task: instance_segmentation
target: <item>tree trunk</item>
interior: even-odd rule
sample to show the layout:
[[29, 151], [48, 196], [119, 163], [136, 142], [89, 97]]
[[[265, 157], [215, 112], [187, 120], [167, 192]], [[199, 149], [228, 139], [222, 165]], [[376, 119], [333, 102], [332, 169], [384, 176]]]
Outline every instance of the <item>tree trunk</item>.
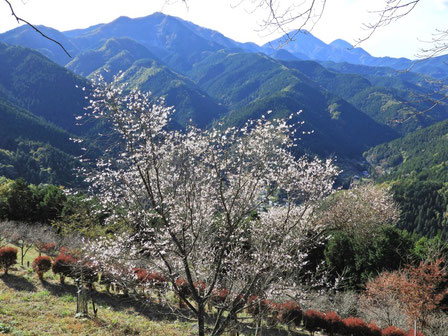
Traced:
[[203, 302], [199, 302], [201, 303], [198, 303], [198, 310], [197, 314], [198, 324], [198, 336], [205, 336], [205, 310]]
[[76, 317], [79, 318], [88, 317], [88, 304], [89, 300], [86, 287], [85, 287], [83, 283], [79, 281], [77, 281], [77, 288], [78, 286], [77, 295], [77, 308]]

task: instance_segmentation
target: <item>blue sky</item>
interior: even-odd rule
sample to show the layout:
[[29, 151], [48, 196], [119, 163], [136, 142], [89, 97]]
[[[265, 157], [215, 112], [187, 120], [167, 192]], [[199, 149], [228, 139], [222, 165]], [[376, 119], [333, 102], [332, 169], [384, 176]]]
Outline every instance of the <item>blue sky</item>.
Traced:
[[[246, 4], [233, 8], [231, 7], [240, 0], [189, 0], [188, 8], [179, 1], [173, 0], [168, 4], [163, 0], [11, 0], [15, 7], [17, 14], [36, 24], [42, 24], [61, 30], [84, 28], [97, 23], [109, 22], [119, 16], [139, 17], [148, 15], [156, 11], [162, 11], [167, 14], [174, 15], [208, 28], [214, 29], [235, 40], [243, 42], [251, 41], [262, 44], [278, 37], [280, 34], [270, 34], [266, 31], [259, 32], [259, 24], [265, 13], [261, 10], [250, 12], [250, 0], [246, 0]], [[360, 46], [375, 56], [388, 56], [413, 58], [420, 48], [428, 46], [422, 41], [431, 39], [431, 34], [437, 29], [448, 28], [448, 0], [421, 0], [415, 10], [405, 18], [379, 31]], [[375, 16], [372, 12], [382, 7], [384, 0], [327, 0], [326, 9], [322, 18], [311, 33], [328, 44], [339, 37], [353, 44], [355, 40], [366, 35], [362, 28], [362, 24], [373, 20]], [[0, 33], [17, 27], [17, 22], [13, 19], [5, 2], [0, 0]]]

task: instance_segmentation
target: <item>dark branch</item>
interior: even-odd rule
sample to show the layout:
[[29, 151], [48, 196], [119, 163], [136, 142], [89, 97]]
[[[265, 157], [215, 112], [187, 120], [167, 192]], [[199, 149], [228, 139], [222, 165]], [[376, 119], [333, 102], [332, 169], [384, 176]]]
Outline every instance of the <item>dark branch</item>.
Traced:
[[28, 25], [45, 38], [55, 43], [60, 46], [67, 55], [71, 58], [73, 57], [70, 54], [61, 43], [45, 34], [38, 28], [26, 20], [16, 15], [12, 6], [9, 0], [4, 0], [9, 6], [11, 11], [11, 15], [16, 19], [18, 23], [22, 22]]

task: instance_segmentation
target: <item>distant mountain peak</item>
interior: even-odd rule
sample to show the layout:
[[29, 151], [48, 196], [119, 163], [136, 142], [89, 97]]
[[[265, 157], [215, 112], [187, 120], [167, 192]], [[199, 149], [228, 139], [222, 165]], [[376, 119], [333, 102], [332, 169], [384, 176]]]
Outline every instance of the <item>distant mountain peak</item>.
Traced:
[[119, 23], [123, 22], [130, 21], [132, 20], [130, 17], [126, 16], [121, 16], [112, 21], [113, 22], [121, 22]]
[[354, 47], [350, 43], [342, 39], [337, 39], [335, 40], [329, 44], [330, 46], [343, 49], [351, 49]]

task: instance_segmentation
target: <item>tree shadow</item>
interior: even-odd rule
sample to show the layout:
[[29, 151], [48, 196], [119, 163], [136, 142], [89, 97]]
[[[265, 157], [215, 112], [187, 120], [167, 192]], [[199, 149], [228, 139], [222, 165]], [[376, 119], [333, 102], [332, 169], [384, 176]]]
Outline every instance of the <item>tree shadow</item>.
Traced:
[[192, 318], [191, 311], [184, 309], [174, 309], [162, 304], [158, 303], [153, 300], [146, 299], [132, 295], [124, 296], [126, 295], [109, 294], [97, 291], [93, 291], [91, 295], [97, 305], [107, 305], [117, 312], [126, 309], [130, 309], [153, 321], [172, 321], [176, 320], [187, 321]]
[[0, 276], [0, 278], [6, 286], [12, 289], [19, 291], [24, 291], [35, 292], [37, 289], [35, 285], [27, 279], [11, 274], [4, 275], [5, 275]]
[[[191, 311], [186, 308], [175, 308], [169, 305], [165, 305], [157, 302], [154, 298], [150, 299], [137, 296], [134, 294], [127, 295], [119, 294], [110, 294], [103, 292], [94, 290], [89, 293], [91, 297], [95, 302], [95, 306], [106, 306], [115, 311], [132, 310], [152, 321], [195, 321], [195, 317]], [[78, 294], [76, 285], [53, 283], [43, 280], [41, 285], [53, 295], [60, 297], [70, 293], [74, 298]], [[309, 335], [302, 332], [298, 331], [288, 333], [288, 331], [278, 328], [269, 328], [265, 326], [263, 329], [263, 335], [270, 336], [304, 336]], [[247, 335], [255, 335], [255, 326], [251, 323], [240, 323], [240, 331]], [[99, 308], [97, 317], [90, 316], [92, 320], [99, 325], [106, 323], [101, 318], [101, 308]], [[206, 319], [211, 325], [214, 322], [215, 314], [210, 314]]]
[[[147, 318], [154, 321], [161, 321], [188, 320], [192, 313], [188, 310], [174, 310], [164, 305], [157, 303], [153, 300], [151, 300], [140, 298], [134, 295], [110, 294], [94, 290], [89, 293], [96, 306], [107, 306], [116, 311], [122, 311], [128, 309], [133, 310]], [[77, 288], [75, 285], [67, 284], [54, 283], [43, 280], [42, 283], [43, 288], [49, 291], [52, 295], [61, 297], [70, 293], [75, 298], [77, 295]], [[99, 316], [101, 313], [101, 308], [98, 312]]]
[[49, 291], [52, 295], [57, 296], [63, 296], [67, 294], [71, 294], [72, 296], [76, 296], [77, 291], [76, 286], [67, 284], [54, 284], [45, 280], [44, 279], [41, 283], [44, 288]]

